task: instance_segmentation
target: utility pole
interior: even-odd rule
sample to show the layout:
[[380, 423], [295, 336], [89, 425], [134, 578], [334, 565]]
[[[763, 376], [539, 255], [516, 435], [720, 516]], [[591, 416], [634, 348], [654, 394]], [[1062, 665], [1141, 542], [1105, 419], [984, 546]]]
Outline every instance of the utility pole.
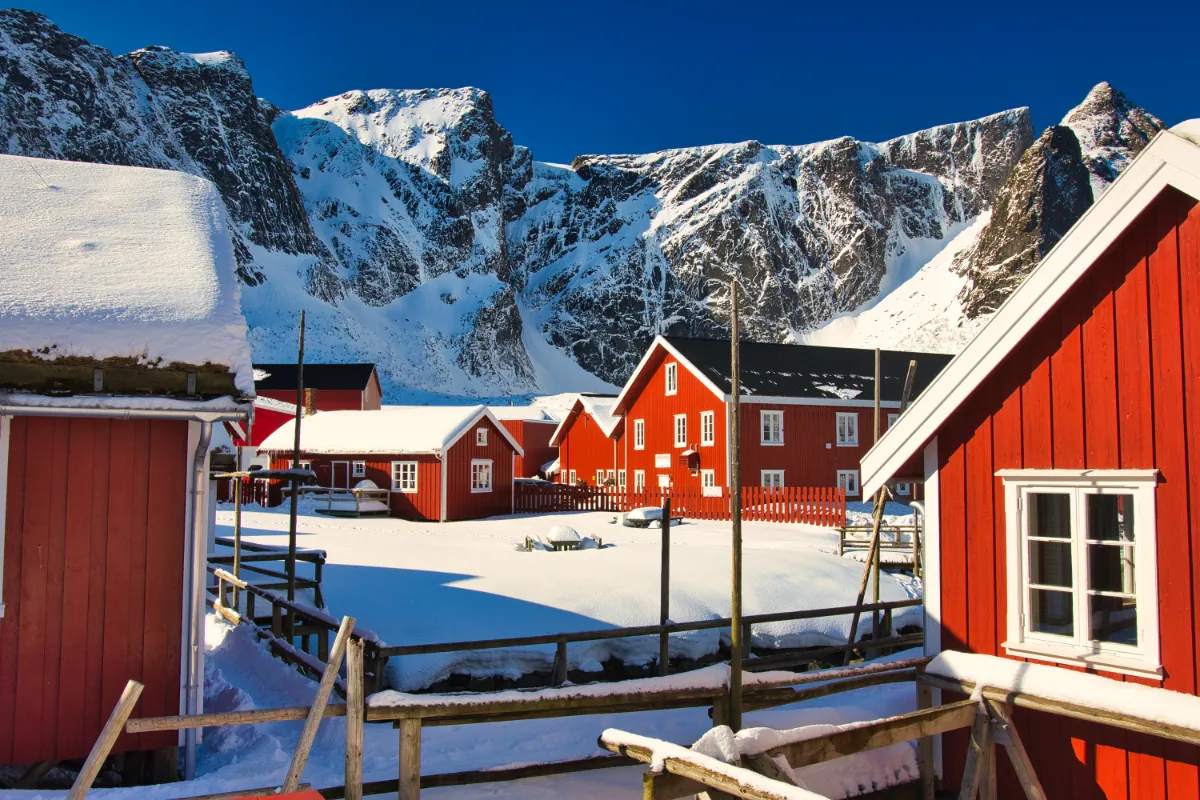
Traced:
[[[301, 309], [299, 329], [299, 344], [298, 348], [296, 410], [294, 424], [294, 442], [292, 468], [298, 470], [300, 463], [301, 431], [304, 403], [303, 363], [304, 357], [305, 312]], [[289, 526], [289, 546], [287, 566], [287, 599], [294, 602], [296, 593], [297, 510], [300, 480], [294, 475], [290, 481], [291, 491]]]
[[728, 711], [728, 726], [736, 732], [740, 730], [742, 719], [742, 671], [743, 651], [746, 643], [742, 641], [742, 558], [740, 444], [740, 335], [738, 311], [738, 283], [736, 278], [730, 283], [731, 305], [731, 390], [730, 473], [732, 536], [731, 654]]
[[[669, 493], [662, 504], [661, 544], [660, 615], [660, 625], [666, 625], [669, 620], [670, 570], [670, 536], [671, 514], [671, 498]], [[668, 675], [669, 663], [669, 637], [667, 633], [660, 633], [658, 675], [663, 676]]]
[[[875, 348], [874, 355], [874, 399], [873, 420], [874, 434], [873, 443], [877, 443], [880, 437], [881, 427], [881, 348]], [[881, 548], [877, 545], [873, 551], [871, 566], [873, 578], [873, 585], [872, 602], [876, 604], [880, 603], [880, 592]], [[880, 635], [880, 612], [874, 611], [872, 621], [872, 628], [873, 638], [878, 639]], [[886, 494], [881, 494], [877, 501], [886, 504]]]

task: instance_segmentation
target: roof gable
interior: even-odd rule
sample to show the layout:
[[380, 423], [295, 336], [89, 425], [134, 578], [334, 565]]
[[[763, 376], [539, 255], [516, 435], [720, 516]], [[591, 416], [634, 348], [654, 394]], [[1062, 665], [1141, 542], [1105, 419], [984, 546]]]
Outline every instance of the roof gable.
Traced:
[[614, 415], [615, 398], [609, 395], [579, 394], [570, 411], [558, 425], [551, 437], [550, 442], [551, 446], [560, 446], [564, 438], [579, 416], [586, 413], [594, 420], [606, 437], [613, 438], [623, 427], [624, 418]]
[[1158, 197], [1171, 187], [1200, 200], [1200, 123], [1194, 120], [1159, 134], [1045, 257], [972, 340], [862, 459], [862, 487], [865, 496], [873, 493], [932, 439], [949, 416], [981, 385], [1059, 301]]

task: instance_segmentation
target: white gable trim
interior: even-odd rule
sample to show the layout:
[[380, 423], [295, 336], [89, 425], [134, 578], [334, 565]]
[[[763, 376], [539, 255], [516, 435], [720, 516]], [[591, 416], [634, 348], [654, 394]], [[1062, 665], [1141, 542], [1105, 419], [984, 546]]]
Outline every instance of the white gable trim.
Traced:
[[667, 352], [675, 357], [678, 362], [682, 364], [719, 399], [723, 401], [727, 399], [727, 395], [720, 390], [713, 381], [703, 374], [687, 359], [662, 336], [658, 334], [655, 338], [617, 397], [613, 406], [614, 416], [624, 415], [625, 410], [623, 406], [633, 388], [635, 381], [647, 365], [656, 348], [660, 346]]
[[1200, 145], [1163, 130], [1056, 245], [957, 357], [952, 360], [910, 407], [862, 459], [862, 487], [866, 495], [872, 494], [935, 436], [942, 425], [1073, 286], [1163, 190], [1170, 186], [1200, 200]]
[[517, 455], [524, 455], [523, 450], [512, 435], [486, 407], [480, 407], [479, 411], [457, 429], [444, 443], [441, 452], [444, 454], [470, 430], [474, 428], [480, 421], [486, 418], [491, 421], [505, 439], [514, 449]]

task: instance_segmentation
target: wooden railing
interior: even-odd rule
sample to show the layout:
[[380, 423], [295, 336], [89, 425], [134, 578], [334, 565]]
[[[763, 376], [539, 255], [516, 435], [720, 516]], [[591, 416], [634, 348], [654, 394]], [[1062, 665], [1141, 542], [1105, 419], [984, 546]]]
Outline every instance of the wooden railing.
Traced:
[[[621, 513], [640, 507], [660, 506], [668, 496], [671, 500], [673, 512], [688, 518], [708, 520], [727, 520], [731, 519], [728, 493], [713, 496], [691, 489], [665, 489], [650, 487], [640, 490], [618, 487], [594, 487], [520, 481], [514, 487], [515, 512], [520, 513], [544, 513], [568, 511], [599, 511]], [[844, 525], [846, 518], [846, 501], [844, 490], [828, 487], [788, 487], [773, 489], [758, 487], [744, 487], [742, 492], [743, 520], [750, 521], [797, 523], [834, 527]]]
[[[883, 524], [880, 529], [881, 534], [878, 545], [881, 551], [889, 550], [906, 552], [910, 556], [906, 563], [910, 564], [916, 576], [920, 577], [922, 568], [921, 549], [922, 534], [918, 525], [891, 525]], [[868, 551], [873, 528], [869, 525], [843, 525], [838, 528], [839, 534], [838, 555], [843, 556], [848, 550], [859, 551]], [[892, 559], [885, 559], [884, 565], [897, 563]], [[893, 533], [893, 538], [885, 538], [884, 534]], [[904, 536], [908, 537], [907, 541], [902, 540]]]
[[[289, 556], [286, 548], [242, 541], [240, 545], [240, 555], [231, 554], [210, 554], [208, 559], [210, 564], [233, 567], [231, 571], [235, 577], [242, 578], [244, 573], [270, 578], [271, 582], [255, 582], [257, 588], [269, 590], [287, 588], [286, 564]], [[296, 589], [313, 589], [314, 601], [317, 608], [324, 608], [325, 604], [321, 586], [326, 555], [325, 551], [307, 549], [296, 551], [296, 562], [312, 564], [313, 572], [312, 577], [296, 576]], [[216, 545], [236, 550], [238, 545], [232, 537], [215, 537]], [[280, 562], [280, 569], [265, 568], [262, 563]]]

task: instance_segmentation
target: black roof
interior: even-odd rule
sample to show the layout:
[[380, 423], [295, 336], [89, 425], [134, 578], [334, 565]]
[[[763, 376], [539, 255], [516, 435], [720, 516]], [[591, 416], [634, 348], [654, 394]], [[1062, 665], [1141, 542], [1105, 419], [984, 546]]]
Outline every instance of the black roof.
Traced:
[[[807, 345], [742, 342], [740, 350], [740, 375], [742, 394], [794, 398], [871, 400], [874, 396], [874, 350], [868, 349]], [[949, 362], [952, 355], [885, 350], [881, 351], [882, 401], [900, 402], [909, 362], [915, 359], [918, 363], [911, 400], [915, 399]], [[731, 393], [730, 368], [730, 340], [664, 337], [669, 344], [725, 394]]]
[[[334, 364], [304, 363], [304, 387], [320, 390], [361, 390], [365, 389], [375, 368], [372, 363]], [[255, 364], [255, 390], [295, 390], [297, 383], [297, 364]]]

